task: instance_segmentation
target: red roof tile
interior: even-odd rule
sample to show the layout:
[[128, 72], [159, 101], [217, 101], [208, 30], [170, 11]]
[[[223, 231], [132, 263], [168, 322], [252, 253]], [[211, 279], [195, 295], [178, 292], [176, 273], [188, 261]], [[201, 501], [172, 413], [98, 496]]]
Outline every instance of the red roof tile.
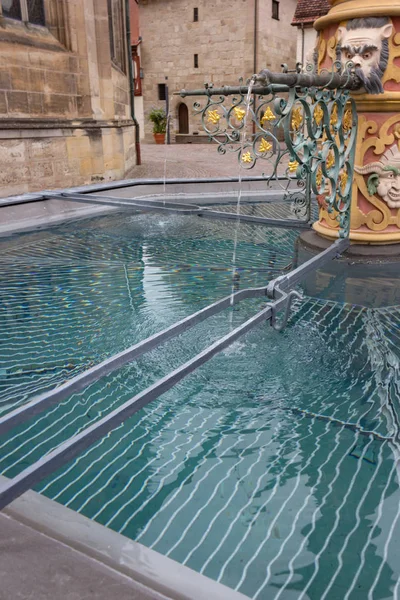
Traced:
[[329, 11], [330, 7], [328, 0], [298, 0], [297, 7], [293, 18], [292, 25], [295, 25], [303, 23], [312, 23], [321, 16], [325, 15]]

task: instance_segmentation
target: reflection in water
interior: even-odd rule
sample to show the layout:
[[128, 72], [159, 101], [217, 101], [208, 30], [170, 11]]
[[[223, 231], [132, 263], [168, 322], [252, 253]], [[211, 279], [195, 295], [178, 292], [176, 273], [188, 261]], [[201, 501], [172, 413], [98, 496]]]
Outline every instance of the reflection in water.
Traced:
[[[333, 300], [370, 308], [380, 308], [392, 306], [400, 306], [400, 279], [398, 275], [400, 268], [400, 256], [389, 256], [379, 259], [344, 255], [340, 260], [332, 261], [307, 277], [303, 284], [306, 293], [312, 297]], [[301, 264], [316, 254], [299, 242], [298, 247], [298, 262]]]
[[[399, 456], [399, 360], [400, 304], [388, 306], [398, 292], [363, 302], [369, 294], [350, 295], [349, 275], [343, 270], [334, 275], [321, 273], [307, 283], [308, 299], [296, 305], [289, 328], [280, 335], [265, 324], [242, 339], [37, 487], [46, 495], [255, 599], [333, 599], [395, 598], [399, 580], [400, 527]], [[163, 328], [231, 291], [232, 225], [189, 218], [140, 215], [134, 218], [117, 216], [99, 218], [38, 234], [26, 235], [0, 256], [4, 285], [0, 294], [2, 338], [1, 400], [4, 411], [69, 378], [71, 374]], [[223, 313], [103, 379], [13, 431], [9, 439], [0, 439], [0, 471], [11, 477], [70, 436], [98, 420], [229, 330], [230, 315]], [[241, 286], [260, 285], [291, 266], [296, 232], [248, 226], [238, 231], [237, 263]], [[236, 325], [260, 307], [260, 301], [238, 305], [232, 318]], [[381, 270], [379, 277], [393, 289], [392, 276]]]

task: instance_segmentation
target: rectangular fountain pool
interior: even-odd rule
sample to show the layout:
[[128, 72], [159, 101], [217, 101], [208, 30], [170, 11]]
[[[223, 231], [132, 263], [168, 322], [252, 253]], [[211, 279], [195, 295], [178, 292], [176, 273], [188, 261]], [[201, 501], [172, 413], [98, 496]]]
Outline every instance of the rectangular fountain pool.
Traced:
[[[398, 471], [399, 307], [367, 309], [349, 304], [306, 297], [295, 305], [288, 329], [279, 335], [268, 324], [258, 327], [36, 487], [39, 492], [211, 578], [258, 600], [397, 598], [400, 586], [399, 547], [400, 533]], [[2, 415], [134, 343], [141, 340], [231, 292], [233, 287], [258, 287], [294, 267], [297, 230], [256, 225], [200, 219], [196, 217], [118, 213], [6, 238], [0, 241], [1, 293], [1, 328], [0, 409]], [[0, 473], [11, 478], [65, 440], [94, 423], [259, 310], [266, 301], [255, 298], [223, 312], [102, 379], [14, 429], [0, 440]], [[238, 240], [234, 268], [232, 262], [235, 236]]]

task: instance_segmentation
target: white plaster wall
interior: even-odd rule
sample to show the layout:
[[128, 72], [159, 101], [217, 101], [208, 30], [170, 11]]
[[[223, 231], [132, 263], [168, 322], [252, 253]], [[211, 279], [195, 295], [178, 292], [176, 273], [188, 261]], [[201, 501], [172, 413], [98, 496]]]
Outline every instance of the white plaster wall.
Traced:
[[299, 26], [297, 29], [297, 39], [296, 58], [296, 62], [301, 62], [304, 66], [308, 60], [312, 59], [312, 55], [317, 39], [317, 34], [316, 30], [312, 27], [307, 27], [302, 30]]
[[144, 107], [143, 96], [135, 96], [134, 103], [135, 101], [135, 115], [139, 123], [140, 129], [140, 140], [143, 141], [145, 137], [145, 128], [144, 111]]

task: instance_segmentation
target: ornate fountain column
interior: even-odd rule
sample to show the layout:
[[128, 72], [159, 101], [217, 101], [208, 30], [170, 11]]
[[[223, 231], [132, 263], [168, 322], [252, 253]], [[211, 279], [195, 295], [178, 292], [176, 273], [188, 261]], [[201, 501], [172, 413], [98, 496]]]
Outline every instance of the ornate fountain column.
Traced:
[[[320, 32], [315, 59], [318, 63], [318, 72], [325, 68], [331, 69], [334, 62], [339, 60], [344, 65], [350, 60], [355, 66], [356, 72], [363, 81], [363, 89], [352, 94], [356, 103], [359, 120], [352, 195], [350, 237], [353, 242], [364, 244], [389, 244], [400, 243], [400, 0], [330, 0], [332, 7], [327, 15], [317, 20], [314, 26]], [[338, 224], [333, 215], [329, 214], [322, 199], [318, 221], [313, 227], [317, 233], [327, 238], [338, 238]]]

